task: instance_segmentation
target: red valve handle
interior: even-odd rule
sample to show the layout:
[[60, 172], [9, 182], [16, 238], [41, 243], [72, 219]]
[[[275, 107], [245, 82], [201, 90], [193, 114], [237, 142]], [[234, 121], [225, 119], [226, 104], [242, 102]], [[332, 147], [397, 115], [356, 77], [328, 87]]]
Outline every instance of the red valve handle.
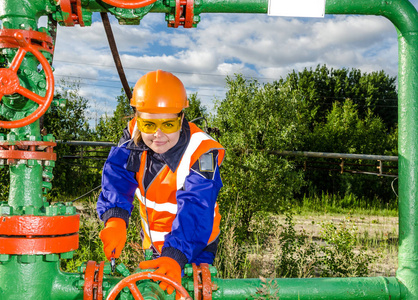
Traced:
[[[22, 119], [11, 121], [0, 121], [0, 128], [16, 128], [25, 126], [32, 123], [41, 117], [49, 107], [53, 99], [54, 87], [54, 79], [52, 70], [47, 60], [36, 48], [36, 47], [28, 43], [20, 32], [15, 32], [14, 37], [20, 46], [9, 68], [0, 68], [0, 102], [4, 94], [5, 95], [9, 95], [17, 93], [39, 104], [39, 107], [32, 113], [28, 116]], [[38, 60], [40, 62], [45, 73], [47, 84], [47, 88], [46, 95], [43, 97], [21, 86], [17, 73], [18, 70], [27, 52], [32, 53]]]
[[154, 3], [157, 0], [101, 0], [104, 2], [110, 5], [121, 8], [132, 9], [144, 7]]
[[167, 276], [161, 274], [150, 272], [145, 272], [141, 273], [136, 273], [129, 276], [125, 278], [115, 285], [115, 286], [111, 291], [105, 300], [114, 300], [119, 293], [123, 288], [128, 287], [131, 293], [135, 300], [144, 300], [138, 288], [135, 283], [141, 280], [147, 280], [151, 279], [155, 281], [159, 280], [169, 284], [173, 287], [185, 298], [191, 299], [188, 293], [183, 286], [174, 280]]

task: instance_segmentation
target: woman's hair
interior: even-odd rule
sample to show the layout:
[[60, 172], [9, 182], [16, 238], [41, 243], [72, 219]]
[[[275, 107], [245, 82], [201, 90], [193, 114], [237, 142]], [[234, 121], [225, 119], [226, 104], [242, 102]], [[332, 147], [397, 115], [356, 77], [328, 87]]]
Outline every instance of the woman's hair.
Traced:
[[140, 131], [138, 129], [136, 130], [135, 131], [133, 137], [134, 142], [137, 147], [138, 145], [142, 139]]
[[[141, 139], [142, 141], [141, 133], [138, 128], [137, 128], [133, 134], [133, 140], [136, 146], [137, 145], [141, 142]], [[184, 112], [182, 111], [178, 113], [178, 116], [181, 117], [184, 115]], [[139, 117], [140, 113], [139, 111], [136, 111], [136, 117]]]

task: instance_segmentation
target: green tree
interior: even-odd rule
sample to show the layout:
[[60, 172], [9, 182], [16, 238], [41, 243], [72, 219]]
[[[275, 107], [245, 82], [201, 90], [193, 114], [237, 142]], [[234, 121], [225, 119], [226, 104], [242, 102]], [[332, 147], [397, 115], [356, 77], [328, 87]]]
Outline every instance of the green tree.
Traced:
[[195, 93], [190, 95], [188, 99], [189, 101], [189, 107], [184, 110], [185, 114], [185, 118], [189, 121], [191, 121], [196, 120], [192, 123], [194, 123], [199, 127], [203, 129], [208, 126], [207, 125], [207, 120], [208, 116], [206, 107], [202, 105], [200, 100], [197, 96], [197, 93]]
[[363, 73], [358, 69], [330, 69], [325, 65], [322, 66], [318, 65], [315, 70], [306, 68], [302, 71], [298, 72], [294, 71], [281, 80], [289, 83], [293, 91], [299, 93], [304, 100], [312, 124], [325, 121], [326, 113], [332, 108], [332, 104], [336, 101], [342, 102], [346, 99], [351, 99], [357, 106], [360, 110], [360, 118], [366, 117], [365, 113], [370, 109], [374, 114], [380, 117], [389, 129], [397, 124], [397, 101], [396, 78], [388, 75], [383, 71], [368, 73]]
[[361, 118], [358, 107], [351, 99], [347, 99], [342, 103], [338, 102], [334, 102], [331, 109], [326, 116], [326, 121], [321, 124], [317, 124], [312, 135], [312, 149], [325, 152], [352, 153], [377, 154], [384, 155], [389, 146], [387, 140], [387, 128], [381, 119], [373, 114], [371, 109], [368, 109], [363, 112], [365, 118]]
[[46, 128], [48, 134], [53, 134], [56, 139], [61, 140], [88, 140], [91, 136], [91, 130], [89, 125], [88, 110], [89, 107], [88, 100], [79, 94], [80, 87], [78, 83], [71, 84], [63, 80], [60, 84], [62, 89], [54, 95], [54, 98], [61, 98], [66, 99], [66, 104], [61, 106], [51, 106], [49, 112], [44, 115], [44, 128]]
[[127, 126], [127, 122], [134, 116], [133, 110], [130, 105], [130, 101], [122, 89], [122, 94], [117, 97], [117, 105], [115, 110], [112, 116], [105, 115], [105, 116], [100, 118], [98, 123], [96, 127], [96, 140], [113, 142], [116, 143], [118, 142], [122, 134], [123, 129]]
[[239, 221], [238, 238], [242, 239], [246, 238], [248, 225], [254, 213], [258, 211], [267, 211], [278, 212], [288, 207], [287, 199], [291, 199], [294, 193], [299, 191], [303, 183], [303, 176], [290, 161], [285, 158], [271, 154], [271, 150], [297, 150], [303, 140], [302, 136], [307, 133], [307, 125], [302, 115], [298, 114], [298, 107], [301, 103], [299, 98], [293, 95], [288, 85], [276, 83], [262, 85], [254, 80], [247, 80], [237, 74], [235, 79], [227, 78], [228, 91], [225, 99], [219, 102], [216, 107], [216, 114], [212, 123], [219, 129], [220, 135], [219, 140], [226, 149], [226, 157], [221, 171], [224, 184], [219, 200], [220, 206], [224, 213], [234, 210], [234, 215]]
[[[66, 141], [70, 140], [87, 141], [92, 139], [92, 132], [89, 125], [88, 110], [88, 100], [80, 95], [79, 90], [79, 83], [71, 84], [63, 80], [60, 84], [62, 88], [61, 91], [57, 92], [54, 97], [66, 99], [66, 106], [51, 106], [50, 111], [44, 117], [44, 127], [49, 134], [53, 134], [57, 140]], [[63, 195], [77, 195], [97, 185], [100, 181], [100, 175], [98, 167], [100, 162], [85, 161], [80, 154], [81, 148], [78, 146], [72, 146], [60, 143], [54, 149], [57, 154], [57, 159], [54, 171], [53, 189], [49, 194], [50, 197], [57, 197]]]
[[[386, 126], [383, 122], [381, 118], [373, 114], [371, 108], [363, 112], [364, 118], [360, 118], [360, 113], [356, 104], [350, 99], [346, 99], [343, 103], [338, 102], [334, 102], [332, 108], [325, 117], [327, 121], [317, 124], [310, 138], [310, 151], [361, 154], [393, 155], [392, 149], [396, 148], [396, 139], [393, 139], [393, 134], [389, 134]], [[338, 172], [328, 173], [326, 177], [322, 172], [312, 171], [307, 172], [305, 177], [310, 183], [311, 192], [318, 194], [322, 191], [326, 191], [333, 194], [347, 194], [352, 193], [359, 197], [367, 197], [372, 199], [377, 196], [381, 199], [388, 201], [393, 198], [390, 187], [391, 178], [379, 178], [375, 176], [357, 174], [353, 175], [348, 173], [342, 174]], [[346, 164], [353, 163], [374, 164], [374, 161], [345, 160]]]

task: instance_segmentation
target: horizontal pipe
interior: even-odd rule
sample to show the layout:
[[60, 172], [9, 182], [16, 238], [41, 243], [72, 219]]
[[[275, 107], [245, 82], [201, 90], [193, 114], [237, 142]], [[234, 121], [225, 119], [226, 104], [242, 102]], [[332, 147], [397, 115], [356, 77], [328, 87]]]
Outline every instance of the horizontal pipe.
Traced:
[[403, 296], [403, 287], [395, 277], [364, 277], [362, 278], [299, 278], [277, 279], [266, 279], [264, 282], [259, 279], [214, 279], [214, 283], [217, 289], [213, 294], [213, 299], [233, 300], [238, 299], [265, 299], [296, 300], [336, 300], [340, 299], [349, 300], [400, 300]]
[[273, 154], [281, 155], [296, 156], [308, 157], [325, 158], [333, 158], [354, 159], [371, 160], [392, 161], [398, 161], [398, 157], [396, 156], [375, 155], [361, 154], [334, 153], [320, 152], [298, 151], [272, 151]]
[[204, 0], [206, 1], [199, 0], [195, 0], [194, 3], [195, 7], [194, 12], [195, 14], [206, 13], [250, 13], [254, 14], [255, 13], [266, 14], [268, 10], [268, 0], [225, 0], [221, 1], [215, 0]]
[[67, 141], [57, 140], [56, 142], [60, 144], [63, 144], [77, 146], [85, 146], [104, 147], [108, 147], [117, 146], [117, 144], [115, 143], [110, 142], [92, 141]]
[[414, 6], [408, 0], [392, 0], [388, 1], [376, 0], [365, 0], [361, 1], [345, 0], [326, 0], [326, 14], [349, 14], [372, 15], [382, 16], [391, 21], [401, 34], [407, 34], [407, 32], [416, 32], [418, 29], [418, 23], [416, 22], [417, 12]]
[[[396, 156], [374, 155], [364, 154], [357, 154], [337, 153], [321, 152], [299, 151], [271, 151], [272, 154], [280, 155], [297, 156], [309, 157], [326, 158], [334, 158], [355, 159], [370, 160], [393, 161], [398, 161], [398, 157]], [[77, 146], [109, 147], [116, 146], [118, 144], [110, 142], [88, 141], [67, 141], [57, 140], [57, 143], [62, 144]]]

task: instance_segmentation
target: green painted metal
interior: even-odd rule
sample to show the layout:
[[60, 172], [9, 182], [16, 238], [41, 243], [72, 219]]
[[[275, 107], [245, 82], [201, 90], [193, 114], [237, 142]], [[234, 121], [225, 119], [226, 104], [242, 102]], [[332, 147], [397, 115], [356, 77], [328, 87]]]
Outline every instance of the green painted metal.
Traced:
[[418, 299], [418, 192], [417, 188], [418, 168], [418, 155], [417, 151], [418, 131], [418, 92], [417, 88], [418, 76], [418, 72], [417, 68], [418, 64], [418, 39], [417, 32], [412, 32], [408, 33], [400, 33], [399, 38], [399, 51], [400, 55], [399, 66], [398, 92], [399, 94], [399, 162], [399, 247], [397, 276], [408, 288], [408, 295], [405, 299], [411, 300]]
[[42, 187], [42, 175], [43, 167], [35, 160], [28, 160], [28, 164], [22, 164], [10, 165], [10, 183], [9, 204], [16, 210], [31, 205], [39, 209], [39, 208], [43, 206]]
[[[42, 255], [11, 255], [9, 260], [0, 264], [0, 288], [3, 292], [1, 299], [9, 300], [34, 299], [50, 300], [55, 299], [72, 299], [55, 297], [55, 295], [72, 292], [79, 295], [78, 299], [82, 299], [82, 290], [78, 290], [74, 285], [75, 280], [80, 279], [80, 275], [76, 276], [67, 276], [59, 270], [59, 261], [46, 261], [46, 256]], [[58, 282], [62, 288], [57, 289]]]
[[236, 1], [232, 0], [220, 1], [215, 1], [207, 0], [205, 1], [196, 1], [195, 10], [195, 14], [206, 13], [255, 13], [266, 14], [268, 7], [268, 1], [264, 0], [242, 0]]
[[[73, 294], [75, 299], [83, 299], [83, 291], [81, 287], [76, 287], [76, 282], [81, 279], [81, 274], [67, 274], [60, 271], [60, 255], [52, 253], [43, 255], [16, 255], [0, 254], [0, 299], [72, 299], [67, 296]], [[50, 188], [49, 182], [52, 178], [53, 161], [21, 160], [9, 161], [10, 177], [10, 190], [8, 203], [0, 204], [0, 215], [29, 215], [52, 216], [76, 213], [75, 208], [63, 205], [49, 205], [44, 196]], [[57, 6], [49, 1], [37, 1], [25, 0], [23, 1], [0, 1], [0, 17], [2, 29], [18, 29], [47, 31], [37, 26], [38, 18], [54, 10]], [[45, 75], [37, 70], [39, 62], [29, 53], [22, 61], [18, 75], [22, 86], [40, 95], [45, 95], [46, 90], [45, 81]], [[37, 108], [37, 104], [19, 95], [3, 96], [0, 114], [8, 120], [18, 120], [27, 116]], [[21, 128], [12, 129], [7, 136], [1, 138], [11, 143], [15, 141], [41, 141], [39, 120], [29, 125]], [[2, 63], [11, 62], [16, 53], [16, 49], [7, 49], [1, 49], [0, 56]], [[72, 258], [72, 252], [62, 253], [61, 258]], [[43, 51], [44, 55], [50, 62], [52, 55]], [[53, 137], [47, 135], [44, 140], [53, 141]]]
[[213, 293], [213, 299], [226, 299], [230, 300], [241, 299], [255, 299], [262, 296], [267, 300], [269, 296], [282, 300], [323, 300], [327, 299], [362, 300], [397, 300], [404, 299], [402, 295], [401, 286], [395, 278], [373, 277], [375, 278], [321, 278], [299, 279], [267, 279], [263, 282], [257, 279], [235, 279], [225, 280], [215, 279], [214, 282], [219, 289]]
[[19, 1], [2, 1], [0, 8], [0, 19], [2, 22], [2, 28], [26, 29], [26, 30], [38, 28], [37, 23], [38, 18], [43, 15], [46, 15], [48, 11], [53, 11], [56, 7], [49, 1], [37, 0], [33, 1], [29, 0], [23, 0]]
[[[60, 254], [30, 255], [14, 255], [0, 254], [0, 299], [4, 300], [15, 299], [83, 299], [83, 293], [82, 286], [77, 286], [77, 284], [82, 278], [82, 274], [73, 274], [65, 273], [60, 270], [60, 259], [68, 259], [73, 257], [73, 251]], [[76, 215], [76, 208], [70, 202], [68, 205], [61, 203], [57, 203], [50, 205], [45, 201], [40, 208], [35, 206], [35, 202], [25, 206], [12, 206], [9, 199], [9, 203], [1, 202], [0, 209], [0, 216], [27, 215], [52, 216]], [[23, 163], [22, 167], [27, 167]]]
[[399, 246], [397, 278], [406, 286], [405, 300], [418, 299], [418, 192], [417, 188], [418, 168], [417, 144], [418, 138], [418, 91], [416, 87], [418, 80], [418, 41], [417, 37], [418, 31], [418, 16], [416, 10], [409, 1], [335, 1], [327, 1], [326, 13], [353, 14], [371, 14], [384, 16], [394, 24], [398, 33], [399, 65], [398, 70], [399, 136], [398, 134], [399, 152]]

